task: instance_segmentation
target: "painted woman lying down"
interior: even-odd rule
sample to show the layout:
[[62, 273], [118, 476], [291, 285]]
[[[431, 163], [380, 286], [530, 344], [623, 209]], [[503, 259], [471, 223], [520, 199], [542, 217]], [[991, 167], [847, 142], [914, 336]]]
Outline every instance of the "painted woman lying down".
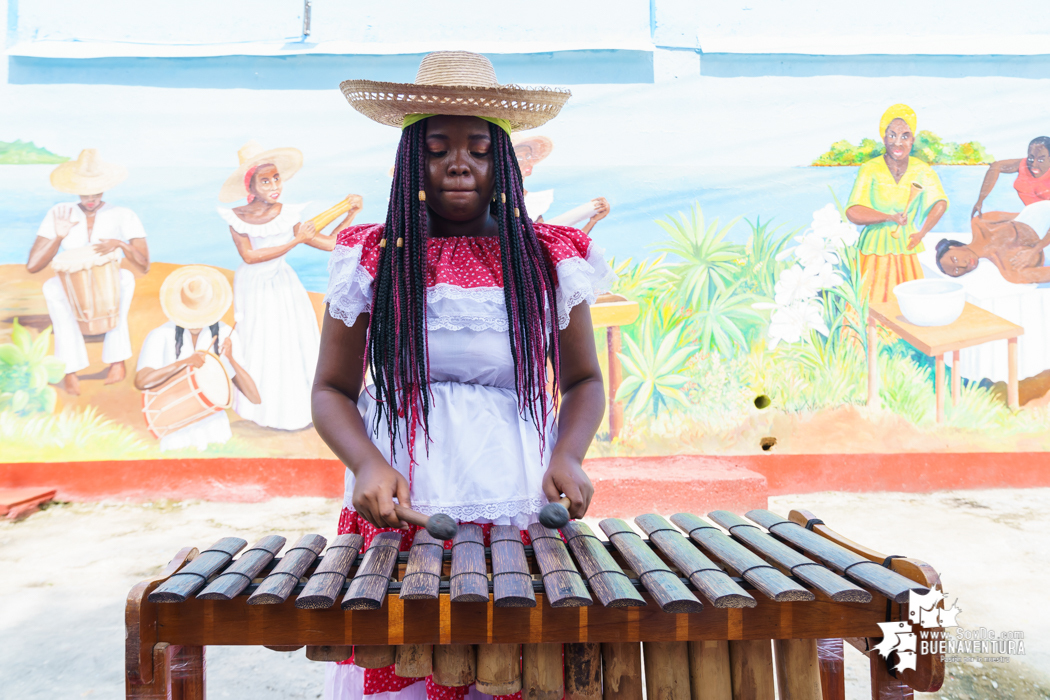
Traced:
[[1043, 250], [1050, 245], [1050, 201], [1039, 201], [1025, 207], [1020, 214], [992, 212], [971, 219], [972, 243], [966, 244], [952, 240], [941, 240], [936, 246], [936, 262], [943, 273], [957, 278], [974, 270], [981, 258], [992, 261], [1006, 280], [1015, 283], [1035, 283], [1050, 282], [1050, 260]]

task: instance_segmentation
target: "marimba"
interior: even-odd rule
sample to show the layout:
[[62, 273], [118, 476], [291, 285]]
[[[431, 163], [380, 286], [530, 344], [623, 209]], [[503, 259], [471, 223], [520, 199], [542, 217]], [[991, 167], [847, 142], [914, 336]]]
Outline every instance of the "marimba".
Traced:
[[431, 675], [444, 686], [476, 682], [483, 692], [506, 695], [521, 690], [525, 700], [635, 700], [645, 697], [655, 700], [773, 700], [777, 685], [780, 699], [843, 699], [842, 639], [870, 656], [873, 699], [911, 697], [911, 689], [932, 692], [941, 686], [944, 667], [938, 656], [919, 655], [916, 669], [890, 675], [886, 661], [871, 649], [882, 633], [876, 623], [907, 620], [909, 592], [925, 593], [940, 583], [936, 571], [918, 560], [886, 556], [838, 535], [807, 511], [792, 511], [787, 519], [764, 509], [741, 516], [716, 510], [705, 519], [690, 514], [638, 516], [633, 527], [620, 518], [600, 521], [601, 539], [584, 522], [572, 521], [558, 532], [537, 524], [530, 527], [531, 546], [525, 546], [515, 528], [495, 526], [485, 548], [480, 526], [461, 524], [450, 552], [421, 528], [409, 552], [399, 552], [400, 533], [379, 533], [362, 555], [360, 535], [341, 535], [329, 543], [319, 535], [305, 535], [280, 557], [284, 537], [266, 536], [235, 558], [247, 543], [241, 538], [225, 537], [203, 551], [182, 549], [159, 576], [133, 587], [126, 608], [126, 697], [203, 699], [205, 645], [262, 645], [285, 652], [306, 646], [306, 657], [320, 661], [352, 660], [361, 667], [395, 666], [396, 674], [411, 677]]

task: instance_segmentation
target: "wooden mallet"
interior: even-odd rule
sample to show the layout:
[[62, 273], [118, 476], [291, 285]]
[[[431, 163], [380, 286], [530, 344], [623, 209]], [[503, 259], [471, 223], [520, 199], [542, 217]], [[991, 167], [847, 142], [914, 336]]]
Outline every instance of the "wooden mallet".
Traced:
[[539, 515], [539, 521], [545, 527], [553, 529], [558, 529], [566, 525], [569, 520], [568, 508], [571, 502], [568, 497], [563, 496], [557, 501], [549, 503], [542, 508]]
[[395, 514], [401, 520], [410, 524], [425, 528], [430, 535], [436, 539], [444, 541], [453, 539], [458, 531], [458, 525], [449, 515], [438, 513], [431, 516], [427, 516], [405, 507], [395, 502]]

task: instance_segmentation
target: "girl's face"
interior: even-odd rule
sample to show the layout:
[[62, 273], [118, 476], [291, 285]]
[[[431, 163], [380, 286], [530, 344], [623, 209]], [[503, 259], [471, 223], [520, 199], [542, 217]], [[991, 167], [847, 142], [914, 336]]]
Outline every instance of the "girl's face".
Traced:
[[902, 160], [910, 154], [914, 143], [914, 136], [905, 121], [899, 118], [893, 120], [889, 125], [884, 136], [884, 143], [887, 155], [894, 160]]
[[275, 203], [281, 194], [283, 187], [279, 172], [275, 166], [271, 164], [266, 164], [258, 167], [253, 176], [251, 186], [251, 192], [255, 197], [268, 203]]
[[976, 268], [979, 261], [978, 257], [969, 247], [963, 246], [954, 246], [945, 251], [940, 260], [944, 272], [950, 276], [954, 277], [958, 277], [971, 271]]
[[1044, 145], [1038, 143], [1029, 145], [1026, 164], [1033, 177], [1037, 178], [1040, 177], [1050, 169], [1050, 153]]
[[492, 199], [494, 184], [494, 166], [493, 146], [487, 121], [474, 117], [440, 115], [428, 118], [425, 145], [426, 166], [424, 186], [428, 208], [441, 217], [451, 221], [462, 222], [471, 221], [488, 214], [488, 206]]

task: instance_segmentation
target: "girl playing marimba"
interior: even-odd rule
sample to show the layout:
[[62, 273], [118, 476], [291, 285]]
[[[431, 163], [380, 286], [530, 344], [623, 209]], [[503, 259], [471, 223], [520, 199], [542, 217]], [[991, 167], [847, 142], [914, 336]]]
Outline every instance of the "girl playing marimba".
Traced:
[[[498, 86], [491, 63], [481, 55], [442, 51], [424, 57], [414, 85], [345, 81], [341, 89], [354, 107], [377, 122], [402, 128], [386, 224], [344, 228], [333, 251], [319, 359], [313, 390], [313, 413], [316, 429], [348, 468], [340, 533], [361, 532], [368, 543], [378, 529], [405, 526], [395, 515], [394, 500], [425, 514], [444, 512], [461, 521], [527, 527], [547, 502], [566, 495], [573, 518], [584, 515], [594, 489], [580, 465], [603, 415], [604, 395], [588, 305], [614, 279], [598, 248], [577, 229], [533, 223], [525, 210], [522, 179], [510, 140], [510, 131], [537, 127], [554, 117], [570, 95], [565, 91]], [[325, 694], [343, 699], [404, 690], [399, 697], [455, 699], [478, 691], [395, 677], [390, 669], [365, 670], [351, 664], [330, 670]], [[407, 549], [413, 538], [407, 527], [402, 547]], [[373, 384], [365, 387], [366, 368]]]

